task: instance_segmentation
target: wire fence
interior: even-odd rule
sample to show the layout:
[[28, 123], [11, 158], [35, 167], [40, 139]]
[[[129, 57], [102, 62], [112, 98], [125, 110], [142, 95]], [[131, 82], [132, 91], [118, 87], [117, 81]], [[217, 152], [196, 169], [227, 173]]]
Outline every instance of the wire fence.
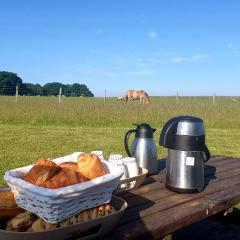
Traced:
[[62, 95], [69, 96], [73, 96], [71, 97], [78, 96], [84, 96], [87, 94], [83, 91], [79, 90], [72, 90], [61, 88], [53, 88], [46, 90], [38, 90], [40, 91], [26, 89], [21, 87], [15, 86], [17, 87], [0, 87], [0, 95], [5, 96], [11, 96], [16, 95], [17, 92], [19, 94], [17, 95], [26, 96], [58, 96], [60, 93], [60, 89], [62, 89], [61, 92]]
[[[47, 90], [39, 89], [39, 91], [23, 88], [24, 87], [15, 86], [9, 87], [11, 86], [4, 87], [0, 86], [0, 96], [13, 96], [15, 97], [15, 101], [17, 102], [19, 97], [30, 96], [38, 96], [36, 97], [45, 96], [54, 96], [58, 98], [58, 102], [61, 103], [62, 99], [66, 97], [86, 97], [86, 95], [78, 90], [76, 91], [60, 87], [58, 88], [52, 88]], [[181, 103], [181, 99], [185, 98], [187, 96], [181, 95], [179, 91], [177, 91], [175, 97], [176, 104], [180, 104]], [[214, 94], [212, 96], [208, 96], [212, 100], [210, 100], [213, 105], [217, 104], [219, 97], [216, 93], [212, 93]], [[104, 94], [103, 99], [104, 104], [106, 103], [108, 96], [107, 89], [103, 89]], [[237, 97], [229, 97], [232, 102], [238, 102], [240, 101], [240, 97], [236, 96]], [[122, 100], [124, 99], [124, 96], [118, 96], [117, 99]]]

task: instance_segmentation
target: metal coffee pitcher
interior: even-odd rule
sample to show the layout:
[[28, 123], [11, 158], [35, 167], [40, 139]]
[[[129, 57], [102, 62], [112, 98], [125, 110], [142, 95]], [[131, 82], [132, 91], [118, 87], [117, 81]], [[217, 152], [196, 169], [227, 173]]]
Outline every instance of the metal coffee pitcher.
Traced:
[[[135, 129], [130, 129], [125, 135], [124, 142], [126, 153], [131, 157], [135, 157], [139, 167], [142, 167], [148, 169], [148, 171], [149, 175], [156, 174], [157, 172], [157, 151], [155, 142], [153, 138], [153, 134], [156, 130], [146, 123], [143, 123], [139, 124], [132, 124], [137, 126], [137, 128]], [[135, 137], [131, 144], [131, 148], [129, 150], [129, 146], [128, 144], [130, 135], [135, 132]]]
[[210, 157], [210, 153], [205, 143], [205, 129], [203, 120], [199, 118], [192, 116], [179, 116], [170, 119], [164, 126], [161, 133], [160, 138], [159, 145], [168, 149], [168, 153], [166, 163], [166, 187], [171, 190], [177, 192], [191, 193], [196, 192], [201, 192], [204, 188], [204, 164], [208, 161]]

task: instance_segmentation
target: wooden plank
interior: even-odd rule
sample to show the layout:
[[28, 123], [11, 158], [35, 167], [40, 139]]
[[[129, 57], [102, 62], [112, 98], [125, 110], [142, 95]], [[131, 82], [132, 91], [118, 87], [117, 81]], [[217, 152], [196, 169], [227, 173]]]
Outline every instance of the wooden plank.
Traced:
[[[122, 225], [119, 226], [110, 239], [114, 238], [119, 239], [152, 239], [164, 236], [184, 226], [190, 224], [186, 216], [181, 212], [184, 208], [185, 214], [190, 216], [191, 223], [200, 220], [202, 216], [206, 217], [228, 208], [236, 204], [240, 199], [240, 194], [236, 189], [240, 190], [240, 174], [238, 169], [240, 169], [240, 163], [239, 159], [218, 156], [211, 159], [205, 169], [205, 175], [210, 178], [214, 167], [216, 167], [216, 179], [212, 180], [207, 188], [201, 193], [192, 195], [186, 194], [179, 194], [173, 193], [165, 189], [164, 183], [165, 175], [163, 171], [158, 175], [153, 178], [155, 182], [138, 189], [132, 192], [122, 194], [125, 199], [129, 202], [129, 207], [121, 221]], [[206, 202], [210, 204], [210, 210], [207, 208], [205, 215], [198, 209], [199, 220], [193, 207], [200, 206], [206, 208]], [[214, 201], [218, 198], [218, 202], [209, 202], [210, 200]], [[227, 204], [221, 204], [221, 201], [225, 202]], [[219, 194], [223, 194], [221, 199]], [[179, 214], [174, 214], [175, 210]], [[180, 214], [178, 208], [181, 208]], [[191, 208], [187, 207], [189, 204]], [[161, 225], [161, 219], [163, 220]], [[160, 226], [166, 226], [164, 228]]]
[[[133, 194], [137, 195], [141, 195], [147, 193], [165, 188], [165, 177], [166, 179], [165, 173], [161, 173], [160, 175], [155, 177], [156, 178], [154, 183], [147, 185], [142, 186], [142, 187], [135, 190], [124, 193], [119, 194], [119, 196], [125, 199], [129, 198], [127, 197], [132, 197]], [[221, 165], [216, 168], [216, 173], [214, 173], [215, 169], [213, 168], [216, 166], [210, 166], [206, 167], [205, 172], [205, 177], [216, 174], [217, 175], [222, 172], [226, 172], [235, 168], [236, 168], [240, 167], [240, 161], [235, 159], [232, 164], [228, 163], [230, 164]]]
[[218, 166], [223, 164], [227, 164], [237, 162], [239, 162], [239, 159], [235, 158], [231, 157], [233, 158], [227, 158], [217, 159], [214, 161], [208, 160], [210, 161], [206, 162], [206, 165], [211, 165]]
[[[146, 199], [153, 201], [155, 201], [161, 198], [162, 199], [170, 196], [174, 193], [170, 191], [168, 191], [165, 187], [165, 183], [164, 181], [162, 182], [157, 182], [148, 186], [148, 189], [145, 188], [146, 191], [142, 191], [142, 193], [141, 194], [137, 194], [130, 192], [128, 193], [127, 197], [123, 197], [128, 203], [129, 204], [128, 209], [132, 207], [144, 204]], [[218, 182], [227, 178], [230, 177], [240, 174], [239, 170], [240, 166], [238, 165], [230, 165], [226, 167], [225, 172], [224, 170], [218, 173], [216, 176], [212, 175], [207, 175], [205, 178], [205, 183], [208, 185], [207, 188], [211, 188], [211, 184], [212, 184], [217, 181], [219, 181]], [[138, 196], [138, 198], [136, 201], [136, 196]], [[120, 197], [122, 197], [121, 194]]]
[[[162, 172], [160, 175], [156, 176], [154, 176], [154, 182], [150, 184], [142, 186], [142, 187], [135, 190], [124, 193], [118, 194], [125, 199], [132, 196], [132, 194], [137, 194], [137, 195], [149, 192], [158, 190], [159, 189], [165, 188], [165, 177], [166, 179], [165, 173]], [[240, 161], [238, 162], [234, 162], [234, 165], [226, 164], [226, 166], [221, 166], [216, 169], [216, 173], [228, 170], [238, 166], [240, 167]], [[214, 174], [213, 169], [214, 171], [213, 167], [207, 166], [205, 170], [205, 177], [210, 176], [208, 175]], [[151, 178], [153, 178], [152, 176]]]
[[212, 157], [208, 160], [211, 162], [219, 161], [228, 159], [232, 159], [234, 157], [230, 156], [226, 156], [216, 155], [214, 156], [215, 155], [211, 156]]
[[[218, 167], [218, 169], [222, 169], [223, 168], [227, 165], [234, 163], [236, 164], [240, 164], [240, 160], [236, 158], [232, 158], [226, 157], [227, 158], [222, 158], [215, 161], [211, 161], [211, 160], [206, 163], [205, 166], [205, 170], [209, 169], [207, 168]], [[157, 179], [162, 178], [162, 174], [165, 173], [165, 164], [165, 160], [164, 163], [161, 165], [164, 166], [164, 168], [162, 168], [162, 169], [159, 173], [159, 174], [149, 177], [155, 180], [159, 180]]]
[[236, 185], [223, 191], [217, 192], [213, 194], [202, 197], [190, 202], [185, 203], [169, 209], [165, 210], [165, 213], [161, 212], [156, 213], [139, 220], [123, 225], [119, 226], [111, 235], [111, 239], [156, 239], [164, 236], [181, 228], [197, 221], [199, 221], [215, 214], [236, 204], [240, 201], [240, 185]]
[[[228, 189], [233, 186], [240, 184], [240, 179], [239, 175], [240, 173], [240, 169], [235, 169], [230, 173], [223, 173], [226, 178], [221, 181], [213, 180], [211, 186], [207, 187], [203, 192], [195, 194], [179, 194], [168, 191], [168, 194], [163, 191], [158, 192], [153, 196], [147, 196], [146, 198], [140, 197], [140, 201], [141, 199], [144, 203], [140, 205], [138, 199], [138, 195], [130, 203], [127, 199], [128, 204], [133, 207], [127, 210], [123, 218], [121, 219], [120, 224], [125, 224], [129, 222], [137, 220], [138, 218], [142, 218], [158, 212], [165, 210], [176, 206], [202, 197], [216, 192]], [[154, 197], [157, 198], [158, 199], [154, 199]], [[133, 203], [136, 202], [136, 204]]]

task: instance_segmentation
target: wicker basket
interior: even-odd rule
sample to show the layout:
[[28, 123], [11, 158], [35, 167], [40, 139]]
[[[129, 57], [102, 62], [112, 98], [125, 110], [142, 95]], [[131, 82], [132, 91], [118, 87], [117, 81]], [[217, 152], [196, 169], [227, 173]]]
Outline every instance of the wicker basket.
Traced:
[[[104, 161], [102, 162], [109, 171], [109, 173], [105, 175], [86, 182], [81, 183], [57, 189], [47, 189], [36, 186], [21, 179], [21, 177], [29, 171], [33, 165], [28, 166], [11, 170], [5, 173], [4, 179], [11, 188], [14, 194], [17, 203], [20, 207], [36, 214], [47, 222], [50, 223], [56, 223], [69, 217], [74, 215], [79, 212], [102, 204], [107, 203], [111, 200], [112, 193], [118, 186], [123, 172], [120, 170], [112, 166], [108, 162]], [[80, 151], [69, 155], [52, 160], [58, 164], [69, 161], [76, 162]]]

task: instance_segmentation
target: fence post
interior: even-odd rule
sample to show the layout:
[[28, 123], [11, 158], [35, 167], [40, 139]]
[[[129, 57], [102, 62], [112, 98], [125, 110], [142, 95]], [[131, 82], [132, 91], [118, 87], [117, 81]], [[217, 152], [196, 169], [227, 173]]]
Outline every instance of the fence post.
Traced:
[[104, 104], [106, 104], [106, 89], [105, 87], [104, 96]]
[[177, 90], [176, 98], [176, 102], [178, 105], [179, 101], [179, 94]]
[[60, 86], [59, 93], [59, 104], [61, 101], [62, 89]]
[[214, 93], [213, 96], [213, 105], [215, 105], [216, 101], [216, 93]]
[[16, 86], [16, 91], [15, 95], [16, 99], [15, 99], [17, 103], [18, 99], [19, 87], [20, 86]]

